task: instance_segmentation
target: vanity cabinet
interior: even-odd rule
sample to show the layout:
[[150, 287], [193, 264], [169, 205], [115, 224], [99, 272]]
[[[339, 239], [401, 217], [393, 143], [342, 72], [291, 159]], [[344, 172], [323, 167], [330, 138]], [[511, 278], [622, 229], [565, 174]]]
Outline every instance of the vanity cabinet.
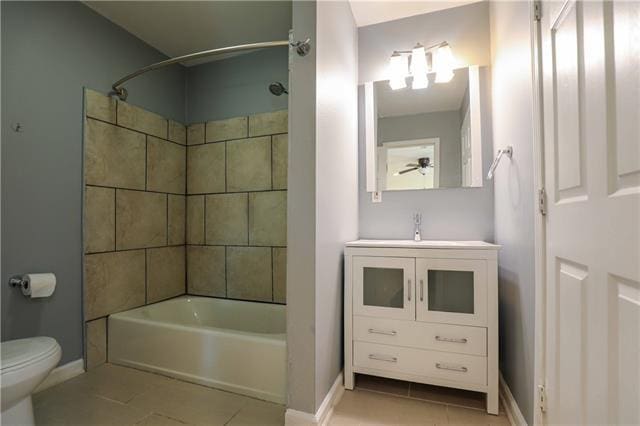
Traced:
[[487, 393], [487, 412], [498, 415], [498, 336], [497, 245], [482, 242], [402, 241], [359, 240], [346, 244], [345, 255], [345, 387], [353, 390], [355, 373], [360, 373]]

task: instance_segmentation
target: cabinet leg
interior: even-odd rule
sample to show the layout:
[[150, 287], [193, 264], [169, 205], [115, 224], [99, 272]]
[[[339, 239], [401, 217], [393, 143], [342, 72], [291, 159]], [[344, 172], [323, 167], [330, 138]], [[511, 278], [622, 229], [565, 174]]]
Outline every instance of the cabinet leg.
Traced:
[[495, 415], [499, 415], [499, 395], [498, 388], [487, 393], [486, 399], [487, 409], [487, 413]]
[[354, 388], [355, 378], [355, 374], [352, 372], [345, 369], [344, 376], [344, 383], [345, 389], [349, 390], [353, 390]]

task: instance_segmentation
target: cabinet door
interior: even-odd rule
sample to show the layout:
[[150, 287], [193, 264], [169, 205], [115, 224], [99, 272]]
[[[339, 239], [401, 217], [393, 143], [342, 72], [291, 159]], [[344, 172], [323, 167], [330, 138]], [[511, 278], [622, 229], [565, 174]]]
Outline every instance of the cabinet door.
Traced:
[[417, 320], [420, 321], [467, 325], [486, 326], [487, 310], [487, 268], [485, 260], [456, 259], [416, 259], [417, 275]]
[[415, 258], [367, 257], [354, 256], [353, 261], [353, 307], [355, 315], [377, 316], [375, 317], [411, 320], [415, 320]]

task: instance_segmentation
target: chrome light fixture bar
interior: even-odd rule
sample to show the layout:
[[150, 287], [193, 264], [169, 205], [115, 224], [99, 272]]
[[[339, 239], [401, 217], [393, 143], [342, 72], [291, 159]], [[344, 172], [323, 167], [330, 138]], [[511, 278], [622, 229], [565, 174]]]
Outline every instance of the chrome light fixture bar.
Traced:
[[430, 72], [436, 71], [435, 83], [444, 83], [450, 81], [454, 76], [453, 72], [454, 60], [450, 45], [445, 41], [424, 48], [419, 42], [411, 51], [403, 50], [394, 51], [390, 59], [389, 68], [390, 73], [389, 80], [390, 87], [394, 90], [400, 89], [406, 87], [406, 77], [410, 75], [413, 77], [412, 85], [412, 89], [423, 89], [428, 87], [429, 83], [427, 75]]
[[115, 82], [112, 86], [113, 92], [120, 100], [125, 101], [128, 96], [128, 92], [122, 85], [126, 82], [134, 78], [151, 71], [166, 67], [173, 64], [190, 61], [216, 55], [231, 53], [242, 51], [268, 48], [286, 46], [291, 46], [299, 56], [306, 56], [309, 52], [311, 48], [310, 38], [303, 41], [276, 41], [262, 42], [232, 46], [214, 49], [197, 52], [172, 58], [149, 65], [127, 75]]

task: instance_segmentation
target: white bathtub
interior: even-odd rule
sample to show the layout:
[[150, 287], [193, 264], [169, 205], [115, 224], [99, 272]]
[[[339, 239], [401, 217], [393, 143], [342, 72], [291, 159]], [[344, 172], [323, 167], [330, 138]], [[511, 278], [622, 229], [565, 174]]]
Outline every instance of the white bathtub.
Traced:
[[239, 393], [274, 402], [285, 403], [286, 393], [286, 367], [285, 306], [279, 305], [210, 298], [185, 296], [111, 315], [108, 320], [108, 356], [110, 362], [155, 372], [203, 385]]

